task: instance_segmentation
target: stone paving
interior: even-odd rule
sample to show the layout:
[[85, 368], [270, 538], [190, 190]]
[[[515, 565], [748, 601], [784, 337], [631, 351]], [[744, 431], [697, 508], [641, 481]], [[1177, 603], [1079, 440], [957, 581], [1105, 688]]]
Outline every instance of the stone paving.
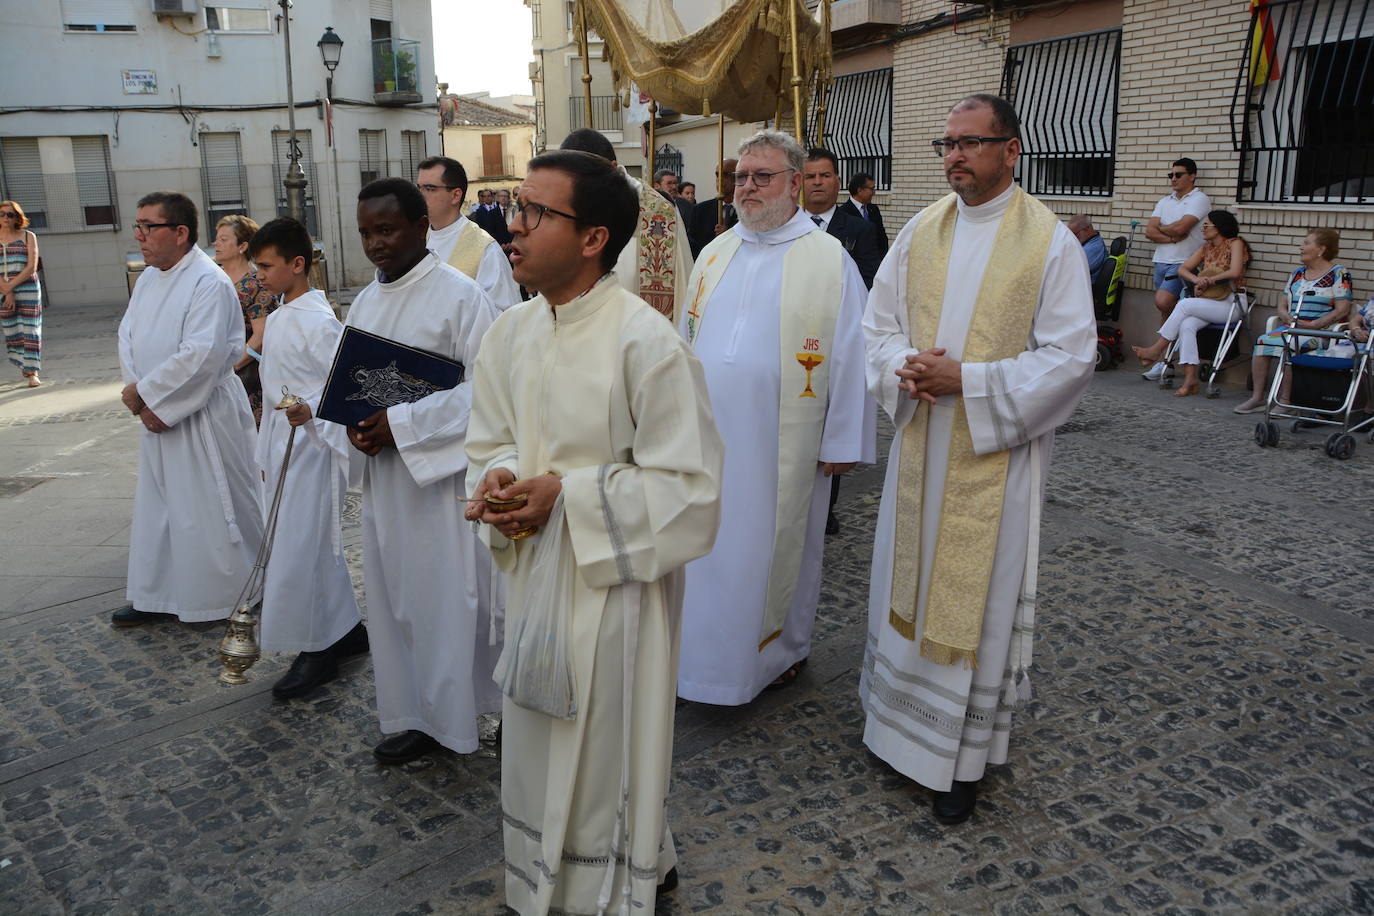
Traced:
[[[1374, 446], [1362, 442], [1349, 462], [1324, 457], [1320, 431], [1288, 432], [1279, 448], [1260, 450], [1249, 441], [1254, 420], [1229, 413], [1240, 394], [1177, 400], [1125, 370], [1099, 374], [1077, 415], [1061, 432], [1047, 487], [1034, 702], [1016, 715], [1010, 764], [989, 771], [975, 819], [948, 829], [930, 819], [928, 796], [864, 750], [856, 686], [864, 639], [868, 557], [883, 468], [861, 469], [842, 491], [842, 532], [831, 539], [812, 661], [797, 683], [740, 710], [679, 703], [671, 812], [683, 883], [660, 903], [660, 913], [1374, 912], [1374, 612], [1369, 576], [1374, 530]], [[241, 689], [216, 684], [218, 624], [111, 630], [107, 612], [120, 605], [137, 430], [118, 409], [111, 309], [50, 311], [46, 333], [48, 387], [35, 392], [0, 384], [0, 905], [0, 912], [503, 913], [497, 761], [490, 753], [439, 756], [397, 768], [378, 767], [370, 662], [350, 661], [340, 678], [303, 702], [275, 703], [268, 689], [290, 659], [265, 657]], [[355, 572], [360, 563], [356, 498], [347, 511], [345, 541]]]

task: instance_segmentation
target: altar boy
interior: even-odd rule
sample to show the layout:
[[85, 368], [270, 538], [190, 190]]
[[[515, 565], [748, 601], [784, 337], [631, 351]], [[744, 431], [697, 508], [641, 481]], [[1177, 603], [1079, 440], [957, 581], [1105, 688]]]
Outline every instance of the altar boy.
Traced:
[[292, 407], [264, 411], [255, 456], [261, 479], [264, 511], [270, 512], [292, 428], [297, 428], [277, 514], [277, 530], [265, 576], [260, 644], [264, 650], [300, 652], [288, 672], [273, 688], [274, 697], [285, 699], [302, 696], [336, 676], [339, 659], [367, 651], [368, 642], [341, 546], [340, 508], [347, 484], [350, 453], [345, 428], [314, 417], [311, 406], [320, 400], [343, 329], [322, 291], [309, 287], [308, 276], [314, 246], [306, 228], [295, 219], [281, 218], [268, 222], [251, 238], [249, 250], [263, 284], [283, 301], [267, 320], [260, 371], [266, 407], [276, 403], [287, 391], [301, 400]]

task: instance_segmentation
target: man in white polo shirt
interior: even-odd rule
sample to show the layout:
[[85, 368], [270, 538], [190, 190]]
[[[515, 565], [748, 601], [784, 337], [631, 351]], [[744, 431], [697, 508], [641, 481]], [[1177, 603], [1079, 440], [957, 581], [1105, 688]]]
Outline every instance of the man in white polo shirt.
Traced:
[[[1153, 257], [1153, 276], [1155, 288], [1155, 304], [1160, 313], [1161, 325], [1173, 309], [1182, 293], [1182, 281], [1177, 277], [1178, 269], [1203, 243], [1201, 222], [1212, 206], [1205, 193], [1195, 187], [1197, 167], [1195, 160], [1184, 157], [1173, 162], [1167, 174], [1173, 191], [1157, 203], [1145, 228], [1146, 237], [1157, 244]], [[1164, 368], [1163, 363], [1157, 363], [1143, 374], [1148, 378], [1158, 378]]]

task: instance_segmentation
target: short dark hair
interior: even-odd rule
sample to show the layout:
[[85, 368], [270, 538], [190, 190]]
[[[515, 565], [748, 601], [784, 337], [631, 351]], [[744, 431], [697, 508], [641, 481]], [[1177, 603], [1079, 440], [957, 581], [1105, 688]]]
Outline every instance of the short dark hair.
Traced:
[[423, 196], [414, 183], [401, 178], [383, 178], [371, 182], [361, 189], [357, 198], [359, 202], [370, 199], [393, 196], [407, 218], [414, 223], [427, 216], [427, 206]]
[[463, 192], [464, 201], [468, 188], [468, 178], [462, 164], [456, 160], [445, 156], [430, 156], [421, 161], [417, 167], [417, 181], [419, 171], [439, 166], [443, 167], [443, 180], [447, 186], [459, 189]]
[[638, 196], [613, 163], [598, 155], [581, 150], [560, 150], [543, 153], [528, 163], [528, 170], [545, 169], [561, 171], [573, 180], [572, 208], [579, 222], [588, 226], [600, 226], [608, 229], [609, 239], [601, 254], [601, 267], [608, 271], [612, 269], [625, 245], [632, 239], [639, 216]]
[[614, 148], [608, 139], [600, 132], [590, 128], [578, 128], [567, 135], [560, 146], [560, 150], [579, 151], [590, 153], [613, 162], [617, 161]]
[[187, 195], [174, 191], [154, 191], [143, 196], [137, 203], [137, 208], [148, 206], [159, 206], [162, 211], [164, 220], [178, 226], [188, 227], [188, 242], [193, 246], [198, 242], [198, 211], [193, 201]]
[[1222, 236], [1228, 239], [1238, 238], [1240, 232], [1238, 221], [1235, 215], [1224, 209], [1218, 209], [1208, 212], [1207, 218]]
[[807, 161], [818, 161], [823, 159], [829, 161], [832, 167], [832, 171], [838, 173], [838, 162], [834, 153], [827, 149], [822, 147], [812, 147], [807, 152]]
[[248, 255], [256, 260], [260, 252], [270, 247], [275, 249], [285, 260], [290, 261], [297, 257], [303, 257], [307, 271], [312, 264], [314, 252], [314, 245], [308, 230], [301, 222], [289, 217], [281, 217], [269, 221], [258, 230], [249, 241]]
[[1197, 164], [1192, 158], [1184, 157], [1176, 160], [1170, 165], [1175, 166], [1181, 166], [1190, 174], [1196, 175], [1197, 171]]
[[865, 172], [858, 172], [850, 178], [847, 187], [847, 191], [851, 196], [862, 190], [869, 181], [874, 181], [873, 175]]
[[653, 183], [656, 185], [660, 183], [664, 177], [671, 175], [677, 177], [676, 171], [670, 168], [660, 168], [655, 171], [653, 178]]
[[679, 185], [679, 191], [685, 190], [685, 189], [690, 187], [695, 189], [696, 186], [694, 182], [688, 181], [682, 181]]
[[989, 93], [975, 93], [965, 97], [950, 110], [952, 111], [968, 107], [983, 106], [992, 109], [994, 128], [1000, 136], [1021, 139], [1021, 126], [1019, 117], [1013, 105], [1002, 97]]

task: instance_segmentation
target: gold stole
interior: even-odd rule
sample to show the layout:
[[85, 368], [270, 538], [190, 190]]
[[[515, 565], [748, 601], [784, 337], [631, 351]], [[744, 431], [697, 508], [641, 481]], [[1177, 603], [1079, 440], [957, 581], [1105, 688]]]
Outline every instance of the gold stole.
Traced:
[[[797, 239], [783, 256], [780, 319], [779, 457], [774, 535], [759, 651], [779, 635], [793, 601], [800, 571], [828, 401], [829, 353], [843, 293], [843, 249], [833, 237], [817, 229]], [[693, 344], [713, 293], [742, 241], [737, 233], [728, 231], [703, 250], [687, 320], [688, 341]]]
[[[920, 655], [942, 665], [958, 663], [977, 669], [977, 651], [1001, 519], [1009, 452], [975, 455], [962, 397], [956, 403], [932, 572], [927, 590]], [[1052, 211], [1017, 187], [1000, 224], [976, 299], [961, 363], [985, 363], [1014, 357], [1025, 350], [1036, 310], [1045, 262], [1058, 220]], [[921, 559], [924, 476], [929, 407], [919, 407], [903, 431], [896, 522], [890, 623], [904, 638], [915, 639]], [[934, 346], [941, 317], [958, 209], [952, 192], [926, 210], [911, 237], [906, 297], [912, 346], [921, 352]]]
[[679, 215], [674, 205], [665, 200], [660, 193], [645, 183], [640, 190], [640, 208], [636, 229], [639, 296], [652, 307], [676, 324], [675, 286], [674, 281], [677, 262], [675, 223]]
[[490, 244], [496, 244], [495, 240], [478, 225], [468, 219], [462, 228], [447, 263], [475, 281], [485, 249]]

